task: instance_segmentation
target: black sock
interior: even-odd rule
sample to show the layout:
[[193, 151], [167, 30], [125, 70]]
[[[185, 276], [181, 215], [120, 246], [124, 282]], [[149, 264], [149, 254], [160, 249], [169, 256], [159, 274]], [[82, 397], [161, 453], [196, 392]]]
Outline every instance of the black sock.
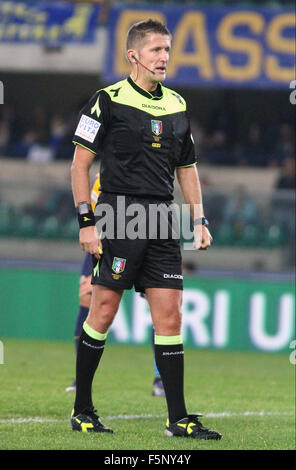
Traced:
[[[155, 356], [156, 362], [164, 387], [168, 410], [169, 420], [171, 424], [187, 416], [187, 414], [184, 397], [184, 355], [183, 344], [174, 344], [170, 345], [166, 344], [155, 344]], [[156, 343], [160, 341], [156, 338]], [[157, 337], [161, 339], [166, 337]]]
[[83, 328], [81, 333], [78, 346], [76, 364], [76, 395], [74, 407], [74, 416], [81, 412], [85, 409], [93, 408], [92, 399], [92, 386], [93, 378], [102, 356], [105, 344], [105, 340], [99, 340], [89, 336]]

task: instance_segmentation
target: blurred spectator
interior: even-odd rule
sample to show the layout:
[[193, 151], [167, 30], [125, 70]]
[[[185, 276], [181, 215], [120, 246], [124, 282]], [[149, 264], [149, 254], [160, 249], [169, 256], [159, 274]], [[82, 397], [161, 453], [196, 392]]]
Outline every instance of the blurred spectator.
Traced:
[[288, 157], [284, 159], [281, 173], [279, 178], [276, 183], [275, 188], [278, 189], [282, 189], [287, 190], [296, 188], [296, 170], [295, 159], [292, 157]]
[[50, 143], [53, 148], [57, 149], [59, 145], [62, 141], [66, 133], [67, 129], [66, 123], [62, 116], [58, 115], [54, 115], [52, 119], [50, 125], [50, 132], [51, 136], [50, 139]]
[[246, 160], [250, 166], [258, 166], [265, 162], [265, 154], [266, 154], [264, 145], [263, 138], [260, 126], [256, 123], [252, 123], [249, 128], [247, 133], [246, 140], [244, 144], [244, 152]]
[[58, 160], [71, 159], [73, 156], [74, 151], [74, 147], [72, 141], [73, 137], [77, 124], [77, 110], [72, 113], [64, 119], [62, 136], [61, 134], [59, 140], [56, 150], [55, 158]]
[[293, 127], [289, 123], [285, 122], [280, 124], [279, 125], [279, 129], [277, 138], [274, 151], [272, 157], [272, 162], [280, 165], [283, 160], [287, 157], [291, 157], [295, 151], [295, 137]]
[[50, 140], [49, 135], [46, 131], [40, 131], [39, 135], [34, 143], [29, 147], [27, 155], [27, 161], [37, 163], [43, 163], [48, 162], [53, 160], [55, 153], [53, 148], [50, 144]]
[[5, 156], [8, 147], [15, 142], [19, 141], [21, 137], [22, 133], [22, 127], [21, 122], [19, 118], [16, 113], [14, 106], [10, 104], [5, 104], [0, 107], [0, 156]]
[[237, 130], [238, 118], [233, 96], [233, 90], [228, 90], [224, 92], [222, 103], [214, 108], [210, 116], [207, 128], [207, 138], [205, 142], [206, 146], [205, 152], [209, 157], [211, 163], [230, 164], [232, 163], [231, 152], [230, 152], [237, 138]]
[[8, 120], [4, 118], [0, 122], [0, 152], [1, 154], [5, 152], [2, 152], [5, 150], [9, 142], [10, 138], [10, 124]]
[[46, 110], [42, 107], [38, 106], [33, 109], [32, 115], [30, 118], [30, 129], [37, 134], [41, 134], [49, 131], [49, 126], [50, 128], [49, 121], [50, 123], [49, 115]]
[[244, 186], [240, 185], [236, 189], [226, 202], [225, 208], [223, 216], [223, 223], [231, 226], [236, 237], [238, 237], [242, 234], [244, 230], [247, 225], [255, 224], [257, 217], [258, 213], [258, 209], [256, 204], [254, 200], [248, 192]]

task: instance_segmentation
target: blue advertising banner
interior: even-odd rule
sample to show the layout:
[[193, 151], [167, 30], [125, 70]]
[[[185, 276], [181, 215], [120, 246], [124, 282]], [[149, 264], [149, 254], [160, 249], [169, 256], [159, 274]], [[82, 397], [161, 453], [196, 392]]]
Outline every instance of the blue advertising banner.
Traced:
[[58, 2], [54, 1], [30, 3], [26, 2], [4, 1], [0, 1], [0, 42], [11, 43], [50, 43], [59, 44], [75, 42], [86, 43], [93, 41], [98, 18], [99, 4], [75, 3]]
[[114, 82], [128, 75], [130, 70], [125, 57], [125, 48], [126, 34], [132, 23], [149, 18], [164, 21], [173, 35], [172, 49], [166, 84], [192, 86], [278, 88], [288, 88], [289, 84], [295, 77], [295, 14], [292, 9], [271, 7], [260, 8], [248, 7], [181, 7], [176, 6], [148, 7], [117, 5], [112, 8], [109, 19], [109, 47], [104, 74], [106, 82]]

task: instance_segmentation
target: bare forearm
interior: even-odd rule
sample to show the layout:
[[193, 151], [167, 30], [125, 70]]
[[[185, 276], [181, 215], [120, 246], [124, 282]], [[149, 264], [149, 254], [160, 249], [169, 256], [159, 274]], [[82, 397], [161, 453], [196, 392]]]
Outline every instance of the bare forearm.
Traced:
[[185, 203], [190, 206], [190, 213], [194, 221], [197, 218], [205, 216], [204, 215], [202, 197], [202, 192], [199, 178], [196, 166], [193, 166], [189, 168], [181, 168], [177, 170], [177, 176], [183, 195]]
[[[72, 189], [75, 206], [76, 206], [81, 202], [85, 202], [90, 203], [90, 193], [89, 170], [94, 158], [94, 154], [86, 149], [82, 148], [81, 146], [77, 146], [75, 152], [71, 168], [71, 173]], [[102, 245], [95, 226], [91, 224], [91, 225], [80, 228], [79, 239], [81, 248], [86, 252], [95, 255], [99, 260], [100, 256], [99, 249], [102, 251]]]
[[202, 221], [197, 219], [204, 217], [204, 212], [203, 208], [201, 187], [197, 170], [195, 166], [194, 167], [179, 169], [177, 171], [177, 175], [183, 194], [185, 202], [190, 205], [190, 211], [194, 224], [193, 232], [194, 236], [193, 248], [198, 249], [206, 249], [210, 246], [213, 239], [208, 229], [205, 225], [202, 225]]
[[72, 189], [75, 206], [80, 202], [86, 202], [90, 203], [90, 192], [89, 169], [93, 161], [93, 157], [91, 153], [86, 151], [80, 147], [77, 147], [75, 152], [74, 157], [71, 168], [71, 177]]

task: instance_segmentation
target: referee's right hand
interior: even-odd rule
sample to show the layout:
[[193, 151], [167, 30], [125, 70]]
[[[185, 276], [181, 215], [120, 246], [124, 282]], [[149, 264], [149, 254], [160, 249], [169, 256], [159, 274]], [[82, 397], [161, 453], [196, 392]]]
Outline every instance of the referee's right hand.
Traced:
[[79, 238], [80, 246], [82, 250], [88, 253], [92, 254], [98, 259], [100, 259], [102, 252], [102, 244], [95, 226], [89, 226], [80, 229]]

